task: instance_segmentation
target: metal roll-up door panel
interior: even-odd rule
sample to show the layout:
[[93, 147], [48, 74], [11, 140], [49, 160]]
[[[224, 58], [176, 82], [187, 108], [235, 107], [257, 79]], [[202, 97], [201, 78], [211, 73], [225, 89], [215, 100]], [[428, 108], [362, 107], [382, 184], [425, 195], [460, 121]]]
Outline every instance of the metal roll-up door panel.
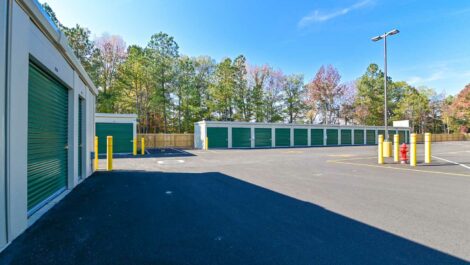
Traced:
[[226, 127], [209, 127], [207, 128], [208, 146], [210, 148], [228, 148], [228, 128]]
[[275, 131], [275, 143], [276, 147], [289, 147], [290, 145], [290, 129], [282, 128], [276, 128]]
[[375, 130], [367, 130], [366, 133], [366, 144], [368, 145], [372, 145], [376, 144], [376, 141]]
[[255, 128], [255, 147], [271, 147], [272, 145], [272, 130], [269, 128]]
[[406, 137], [405, 139], [406, 133], [405, 131], [398, 131], [399, 135], [399, 140], [401, 145], [402, 144], [406, 142]]
[[27, 207], [30, 214], [38, 209], [52, 197], [56, 195], [66, 188], [67, 181], [68, 139], [68, 89], [44, 71], [32, 63], [30, 63], [29, 68], [28, 93], [28, 131], [27, 174]]
[[364, 130], [354, 130], [354, 144], [357, 145], [363, 145], [364, 143]]
[[327, 145], [338, 145], [338, 130], [336, 129], [327, 129]]
[[250, 148], [251, 146], [251, 128], [232, 128], [232, 147], [235, 148]]
[[382, 135], [385, 142], [385, 130], [378, 130], [377, 132], [377, 136], [376, 140], [377, 138], [377, 144], [378, 142], [379, 135]]
[[294, 129], [294, 145], [297, 146], [307, 146], [308, 144], [308, 129]]
[[314, 146], [319, 146], [324, 144], [324, 130], [322, 129], [311, 129], [311, 145]]
[[122, 153], [133, 153], [133, 128], [134, 128], [132, 123], [96, 123], [96, 135], [99, 141], [98, 148], [100, 154], [105, 154], [107, 150], [107, 136], [113, 136], [113, 153], [117, 154]]
[[341, 144], [344, 145], [351, 145], [352, 143], [352, 131], [348, 129], [347, 130], [343, 129], [341, 131]]

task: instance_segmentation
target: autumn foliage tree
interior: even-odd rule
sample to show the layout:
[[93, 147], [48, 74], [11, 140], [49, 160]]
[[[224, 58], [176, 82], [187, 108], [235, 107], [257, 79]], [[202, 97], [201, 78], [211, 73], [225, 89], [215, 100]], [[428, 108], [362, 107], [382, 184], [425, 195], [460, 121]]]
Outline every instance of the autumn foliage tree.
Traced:
[[317, 111], [321, 120], [321, 123], [326, 124], [333, 124], [337, 120], [340, 107], [340, 100], [345, 92], [345, 85], [341, 83], [341, 76], [336, 68], [330, 65], [326, 66], [321, 66], [317, 72], [313, 80], [306, 86], [307, 90], [307, 103], [311, 111]]

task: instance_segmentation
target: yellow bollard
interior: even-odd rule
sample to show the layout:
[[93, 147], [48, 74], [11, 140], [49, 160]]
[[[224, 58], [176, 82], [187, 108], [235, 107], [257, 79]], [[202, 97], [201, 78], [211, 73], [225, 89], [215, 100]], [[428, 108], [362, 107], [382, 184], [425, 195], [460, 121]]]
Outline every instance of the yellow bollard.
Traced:
[[388, 140], [386, 141], [384, 141], [383, 146], [383, 156], [387, 158], [392, 156], [392, 142]]
[[98, 140], [99, 140], [97, 136], [95, 136], [94, 143], [94, 155], [95, 153], [94, 162], [94, 169], [95, 171], [98, 170], [99, 165], [98, 148]]
[[379, 135], [378, 140], [378, 164], [384, 164], [383, 150], [383, 146], [384, 142], [383, 143], [384, 138], [383, 135]]
[[143, 136], [141, 139], [141, 155], [145, 155], [145, 139]]
[[113, 137], [111, 136], [107, 136], [107, 171], [112, 171], [113, 165]]
[[133, 140], [133, 155], [136, 156], [137, 154], [137, 140], [136, 136]]
[[205, 150], [206, 150], [210, 149], [207, 147], [209, 146], [208, 142], [209, 140], [207, 136], [205, 139], [205, 147], [204, 145]]
[[431, 133], [425, 133], [425, 163], [427, 164], [431, 163]]
[[399, 134], [395, 134], [394, 137], [394, 162], [399, 162], [399, 149], [400, 147]]
[[410, 135], [410, 166], [416, 166], [417, 164], [417, 156], [416, 139], [417, 135], [413, 133], [413, 134]]

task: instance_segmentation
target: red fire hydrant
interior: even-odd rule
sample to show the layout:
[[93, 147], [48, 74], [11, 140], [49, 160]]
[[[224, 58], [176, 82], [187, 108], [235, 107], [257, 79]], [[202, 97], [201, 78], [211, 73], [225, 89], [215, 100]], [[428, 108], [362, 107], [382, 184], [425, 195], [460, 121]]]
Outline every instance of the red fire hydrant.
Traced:
[[400, 160], [402, 164], [406, 164], [408, 159], [407, 156], [408, 148], [407, 150], [407, 145], [404, 143], [403, 143], [400, 148], [400, 151], [401, 155]]

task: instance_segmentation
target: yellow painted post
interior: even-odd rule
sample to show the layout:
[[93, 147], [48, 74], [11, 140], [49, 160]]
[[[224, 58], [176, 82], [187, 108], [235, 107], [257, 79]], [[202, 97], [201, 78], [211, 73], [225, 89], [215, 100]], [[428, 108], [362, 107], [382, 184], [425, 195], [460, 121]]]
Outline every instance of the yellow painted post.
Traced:
[[112, 171], [113, 165], [113, 137], [111, 136], [107, 136], [107, 171]]
[[143, 136], [141, 139], [141, 155], [145, 155], [145, 139]]
[[427, 164], [431, 163], [431, 133], [425, 133], [425, 163]]
[[95, 136], [94, 143], [94, 153], [95, 157], [94, 158], [94, 169], [95, 171], [98, 170], [99, 165], [98, 148], [98, 142], [99, 140], [97, 136]]
[[386, 141], [384, 141], [383, 146], [383, 156], [387, 158], [392, 156], [392, 142], [388, 140]]
[[413, 133], [413, 134], [410, 135], [410, 166], [416, 166], [417, 164], [417, 156], [416, 139], [417, 135]]
[[400, 144], [398, 143], [400, 143], [399, 138], [399, 134], [395, 134], [394, 137], [394, 162], [399, 162], [399, 148]]
[[383, 149], [384, 140], [384, 136], [383, 135], [379, 135], [378, 142], [378, 164], [384, 164]]
[[137, 154], [137, 140], [136, 136], [133, 140], [133, 155], [136, 156]]
[[209, 147], [208, 142], [209, 140], [207, 136], [205, 139], [205, 147], [204, 145], [205, 150], [208, 150], [208, 145]]

